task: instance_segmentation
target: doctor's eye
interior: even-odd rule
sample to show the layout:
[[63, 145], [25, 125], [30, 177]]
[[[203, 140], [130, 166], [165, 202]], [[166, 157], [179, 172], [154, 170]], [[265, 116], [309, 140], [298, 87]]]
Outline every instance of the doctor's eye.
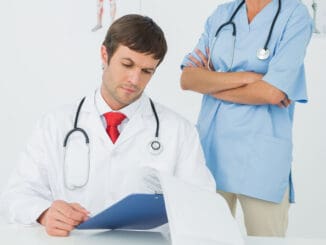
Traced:
[[128, 63], [121, 63], [124, 67], [129, 68], [131, 68], [133, 65], [134, 64]]
[[149, 75], [151, 75], [155, 72], [151, 69], [143, 69], [142, 72]]

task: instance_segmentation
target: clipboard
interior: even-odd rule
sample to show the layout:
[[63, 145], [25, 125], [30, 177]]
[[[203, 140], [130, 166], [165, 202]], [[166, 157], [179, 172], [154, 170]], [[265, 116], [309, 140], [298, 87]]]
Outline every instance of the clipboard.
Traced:
[[103, 211], [87, 220], [75, 228], [80, 229], [115, 229], [138, 230], [146, 230], [155, 228], [164, 224], [168, 222], [167, 214], [166, 212], [164, 198], [162, 194], [131, 194]]

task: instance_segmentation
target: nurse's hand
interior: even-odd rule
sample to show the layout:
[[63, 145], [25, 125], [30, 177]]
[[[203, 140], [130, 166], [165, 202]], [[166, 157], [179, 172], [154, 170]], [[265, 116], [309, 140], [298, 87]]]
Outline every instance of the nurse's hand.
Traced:
[[51, 207], [44, 211], [40, 217], [39, 216], [38, 222], [44, 226], [45, 226], [46, 231], [49, 235], [54, 236], [68, 236], [70, 232], [78, 225], [84, 221], [88, 219], [89, 212], [77, 203], [69, 203], [59, 200], [57, 200], [52, 203]]
[[206, 54], [203, 54], [200, 50], [196, 48], [195, 51], [195, 52], [199, 58], [199, 61], [197, 58], [190, 54], [188, 55], [188, 59], [192, 62], [188, 62], [186, 65], [189, 67], [195, 67], [202, 68], [207, 70], [214, 71], [214, 68], [212, 64], [210, 63], [209, 65], [209, 59], [208, 61], [209, 53], [210, 52], [208, 48], [206, 48]]
[[284, 108], [288, 107], [291, 103], [292, 101], [285, 95], [284, 99], [278, 104], [278, 107], [283, 108]]
[[[195, 52], [200, 59], [199, 61], [194, 55], [189, 54], [188, 57], [191, 62], [186, 63], [187, 67], [196, 67], [205, 69], [211, 71], [215, 71], [214, 67], [213, 67], [212, 63], [208, 64], [209, 50], [210, 49], [206, 48], [206, 54], [203, 54], [199, 49], [195, 49]], [[252, 83], [260, 80], [263, 78], [263, 74], [252, 72], [248, 72], [245, 71], [241, 72], [234, 72], [233, 76], [236, 81], [239, 82], [246, 84]]]

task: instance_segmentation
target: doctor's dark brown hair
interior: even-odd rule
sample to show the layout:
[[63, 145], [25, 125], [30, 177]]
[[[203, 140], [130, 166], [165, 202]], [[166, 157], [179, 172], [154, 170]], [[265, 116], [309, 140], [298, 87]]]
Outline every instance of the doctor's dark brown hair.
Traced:
[[122, 17], [113, 22], [108, 31], [105, 38], [103, 44], [106, 48], [109, 57], [107, 62], [109, 63], [112, 56], [119, 46], [120, 45], [126, 46], [132, 50], [141, 53], [152, 55], [154, 59], [158, 59], [160, 64], [164, 58], [167, 51], [167, 45], [166, 40], [164, 34], [162, 30], [152, 19], [148, 17], [135, 14], [130, 14]]

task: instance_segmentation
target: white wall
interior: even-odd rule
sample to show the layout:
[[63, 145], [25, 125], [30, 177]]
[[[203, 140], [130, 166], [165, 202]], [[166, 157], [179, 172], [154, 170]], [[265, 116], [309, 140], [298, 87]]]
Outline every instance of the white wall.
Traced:
[[326, 168], [326, 145], [324, 141], [326, 137], [326, 132], [325, 128], [326, 122], [325, 93], [326, 86], [325, 77], [326, 37], [313, 36], [308, 51], [306, 58], [306, 65], [309, 103], [303, 105], [299, 104], [296, 111], [294, 129], [294, 179], [296, 186], [296, 204], [291, 208], [290, 219], [289, 234], [302, 234], [306, 236], [321, 236], [326, 237], [326, 180], [325, 176]]
[[[96, 23], [96, 0], [83, 1], [73, 0], [28, 0], [0, 0], [0, 7], [0, 112], [0, 150], [0, 192], [18, 159], [18, 153], [22, 150], [33, 126], [41, 114], [62, 104], [72, 102], [100, 85], [101, 64], [99, 57], [99, 48], [106, 31], [106, 27], [93, 34], [90, 30]], [[309, 48], [306, 61], [310, 103], [306, 105], [298, 105], [295, 120], [294, 137], [295, 141], [294, 166], [294, 177], [296, 186], [297, 202], [290, 210], [289, 236], [305, 236], [326, 237], [326, 210], [326, 181], [324, 177], [326, 158], [325, 143], [321, 140], [326, 138], [324, 126], [326, 124], [324, 102], [321, 95], [325, 91], [324, 76], [325, 63], [321, 58], [326, 56], [326, 39], [314, 37]], [[142, 0], [141, 9], [139, 0], [118, 0], [118, 16], [132, 12], [141, 13], [151, 16], [165, 31], [169, 46], [169, 53], [146, 91], [156, 100], [174, 109], [195, 123], [200, 105], [200, 96], [194, 93], [181, 91], [179, 87], [179, 65], [184, 55], [193, 48], [201, 32], [205, 19], [222, 0], [205, 0], [202, 5], [198, 0]], [[105, 12], [108, 15], [108, 7]]]

